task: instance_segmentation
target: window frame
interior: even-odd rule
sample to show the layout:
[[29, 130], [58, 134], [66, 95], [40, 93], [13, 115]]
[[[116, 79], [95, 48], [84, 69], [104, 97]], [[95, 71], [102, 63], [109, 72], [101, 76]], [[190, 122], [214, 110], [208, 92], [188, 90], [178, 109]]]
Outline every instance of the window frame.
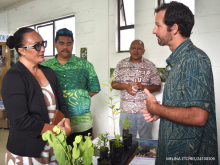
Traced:
[[[120, 34], [121, 36], [121, 30], [134, 29], [135, 26], [134, 25], [130, 25], [120, 26], [120, 10], [122, 6], [124, 9], [124, 5], [123, 0], [118, 0], [118, 4], [117, 7], [118, 5], [117, 11], [118, 15], [117, 16], [118, 22], [117, 20], [118, 25], [117, 28], [118, 26], [117, 31], [118, 31], [117, 38], [118, 43], [117, 44], [117, 49], [118, 51], [116, 52], [120, 53], [129, 52], [129, 49], [124, 51], [121, 51], [121, 47], [120, 43], [121, 39]], [[124, 14], [124, 18], [125, 16], [125, 12], [123, 12]], [[126, 18], [125, 20], [125, 24], [127, 24], [126, 22]], [[121, 3], [122, 1], [122, 5]]]
[[164, 0], [157, 0], [157, 7], [164, 3]]
[[[44, 27], [50, 25], [54, 26], [53, 27], [53, 55], [49, 55], [45, 57], [51, 57], [55, 56], [55, 47], [54, 43], [55, 39], [55, 32], [56, 34], [55, 29], [55, 22], [61, 20], [73, 17], [75, 17], [75, 15], [71, 15], [67, 16], [51, 20], [38, 23], [34, 24], [32, 24], [24, 27], [34, 27], [34, 31], [35, 29], [38, 33], [38, 27]], [[73, 35], [74, 40], [75, 42], [75, 39]], [[46, 25], [41, 25], [44, 24]], [[74, 53], [73, 55], [75, 55]]]

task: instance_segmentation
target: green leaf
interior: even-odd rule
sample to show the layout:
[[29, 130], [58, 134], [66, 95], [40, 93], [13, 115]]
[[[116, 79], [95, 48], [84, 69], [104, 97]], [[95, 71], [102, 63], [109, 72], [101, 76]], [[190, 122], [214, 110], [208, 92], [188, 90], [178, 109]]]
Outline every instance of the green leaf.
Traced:
[[65, 165], [71, 165], [71, 162], [67, 160], [66, 160], [64, 164]]
[[80, 154], [80, 150], [78, 148], [74, 147], [72, 153], [73, 158], [75, 159], [79, 158]]
[[83, 155], [83, 161], [84, 165], [91, 165], [92, 161], [92, 157], [87, 157]]
[[67, 156], [65, 154], [64, 150], [63, 150], [61, 145], [57, 145], [56, 148], [55, 152], [55, 156], [57, 160], [59, 163], [59, 164], [63, 164], [63, 161], [64, 163], [66, 159], [67, 161]]
[[116, 135], [115, 136], [116, 140], [120, 141], [118, 140], [120, 140], [120, 135], [118, 134]]
[[86, 151], [86, 154], [88, 157], [92, 157], [94, 154], [94, 149], [95, 148], [91, 147]]
[[102, 102], [104, 103], [111, 104], [108, 102]]
[[58, 136], [57, 134], [57, 140], [58, 138], [61, 143], [65, 140], [65, 138], [63, 134], [59, 134]]
[[113, 79], [115, 79], [116, 76], [115, 76], [111, 78], [111, 83]]
[[113, 87], [118, 84], [120, 83], [115, 83], [111, 86]]
[[68, 152], [71, 152], [72, 148], [72, 147], [73, 146], [69, 145], [66, 147], [68, 148]]
[[42, 134], [42, 139], [45, 141], [47, 141], [47, 132], [46, 132]]
[[85, 143], [85, 148], [87, 149], [91, 147], [92, 145], [92, 141], [90, 140], [86, 140]]
[[78, 147], [82, 153], [85, 149], [85, 144], [86, 143], [82, 142], [81, 143], [80, 142]]
[[119, 97], [119, 95], [118, 95], [114, 95], [112, 96]]
[[53, 147], [53, 143], [54, 143], [52, 139], [52, 135], [50, 134], [48, 134], [46, 135], [49, 143], [51, 147]]
[[75, 159], [72, 157], [71, 161], [73, 165], [76, 165], [76, 159]]
[[61, 144], [63, 147], [64, 148], [68, 147], [67, 146], [66, 140], [64, 140]]
[[76, 136], [75, 138], [75, 142], [78, 143], [82, 140], [82, 136]]
[[58, 125], [57, 125], [53, 128], [54, 129], [52, 130], [58, 134], [60, 134], [61, 131]]
[[116, 101], [114, 104], [118, 103], [119, 102], [121, 101]]

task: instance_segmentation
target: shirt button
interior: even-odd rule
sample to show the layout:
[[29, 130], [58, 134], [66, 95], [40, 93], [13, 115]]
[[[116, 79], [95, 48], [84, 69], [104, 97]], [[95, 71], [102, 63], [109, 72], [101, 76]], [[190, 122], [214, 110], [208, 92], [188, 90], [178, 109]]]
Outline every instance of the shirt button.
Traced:
[[65, 67], [64, 65], [63, 67]]
[[66, 85], [63, 86], [66, 87]]
[[65, 75], [64, 76], [65, 78]]

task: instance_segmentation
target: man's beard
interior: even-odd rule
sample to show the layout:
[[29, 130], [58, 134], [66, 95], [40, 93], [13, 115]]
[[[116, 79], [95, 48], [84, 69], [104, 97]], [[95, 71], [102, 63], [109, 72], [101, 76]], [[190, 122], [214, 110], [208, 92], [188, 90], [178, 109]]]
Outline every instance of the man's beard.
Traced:
[[168, 32], [166, 36], [162, 38], [160, 38], [160, 37], [156, 35], [159, 39], [158, 42], [159, 45], [162, 46], [168, 45], [168, 41], [169, 43], [172, 39], [171, 33]]

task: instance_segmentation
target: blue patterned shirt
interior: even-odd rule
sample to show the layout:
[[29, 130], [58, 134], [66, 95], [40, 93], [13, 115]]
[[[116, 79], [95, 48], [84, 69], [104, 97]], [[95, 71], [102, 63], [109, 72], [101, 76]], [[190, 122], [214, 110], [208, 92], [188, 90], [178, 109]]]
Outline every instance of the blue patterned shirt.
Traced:
[[[157, 154], [156, 165], [189, 165], [193, 164], [204, 165], [213, 165], [218, 164], [217, 134], [216, 123], [215, 100], [214, 93], [213, 76], [211, 64], [209, 57], [201, 50], [194, 46], [190, 39], [187, 39], [177, 47], [166, 61], [168, 65], [170, 65], [171, 69], [168, 73], [164, 88], [163, 99], [163, 105], [174, 107], [174, 106], [185, 107], [196, 106], [208, 111], [209, 115], [206, 124], [203, 126], [195, 126], [183, 125], [172, 122], [163, 118], [160, 121], [159, 136]], [[209, 160], [203, 160], [207, 158]]]

